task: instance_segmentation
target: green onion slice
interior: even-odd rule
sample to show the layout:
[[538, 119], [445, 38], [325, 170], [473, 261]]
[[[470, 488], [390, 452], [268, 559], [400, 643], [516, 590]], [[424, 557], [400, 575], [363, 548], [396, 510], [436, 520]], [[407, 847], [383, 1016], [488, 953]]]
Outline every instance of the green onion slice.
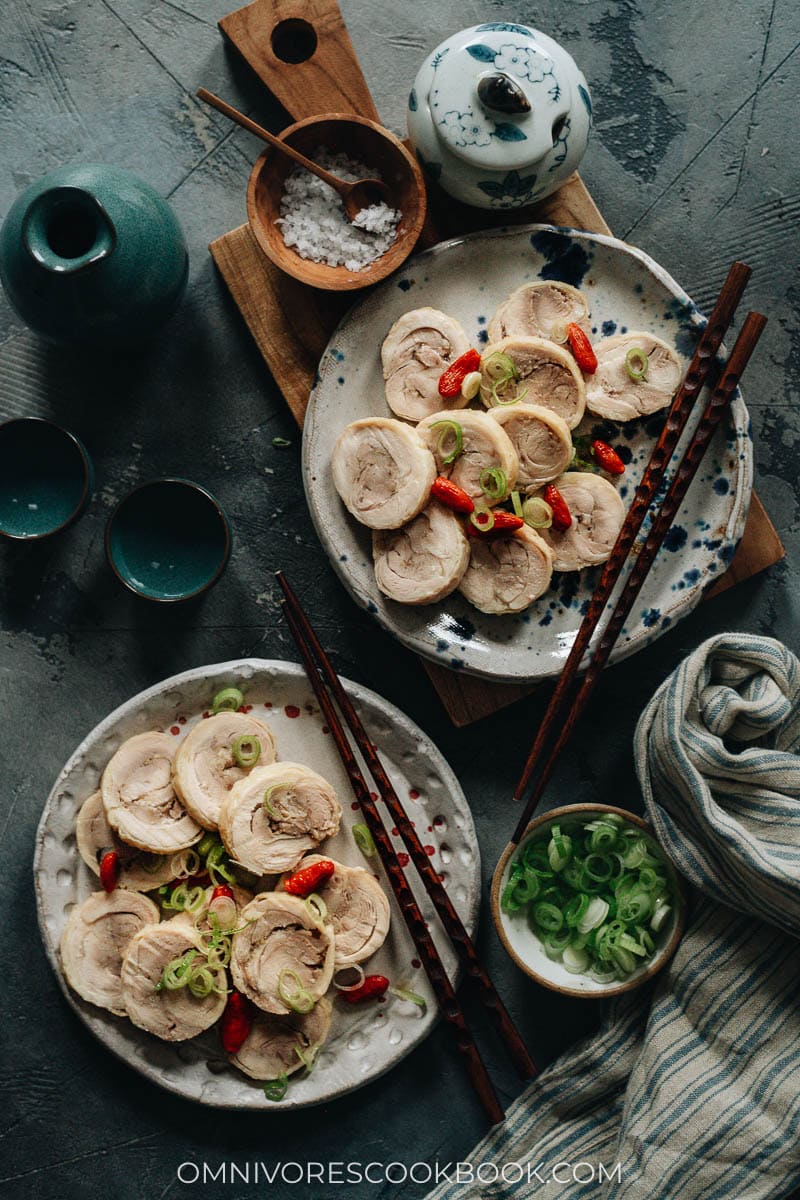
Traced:
[[641, 381], [647, 379], [649, 360], [647, 355], [643, 349], [639, 347], [633, 347], [626, 353], [626, 366], [627, 372], [630, 378], [635, 381]]
[[244, 702], [244, 697], [242, 692], [236, 687], [227, 687], [218, 692], [214, 697], [212, 704], [212, 715], [216, 715], [222, 712], [229, 712], [236, 711], [241, 707]]
[[510, 356], [500, 351], [495, 351], [482, 359], [481, 368], [492, 383], [504, 381], [518, 376], [516, 365]]
[[198, 950], [191, 950], [178, 958], [172, 960], [166, 964], [162, 971], [161, 977], [156, 985], [156, 991], [167, 990], [171, 991], [180, 989], [188, 984], [194, 960], [198, 955]]
[[[365, 978], [365, 973], [363, 967], [359, 964], [353, 964], [337, 970], [333, 977], [333, 983], [335, 988], [341, 992], [348, 992], [357, 990], [363, 985]], [[355, 972], [355, 980], [349, 977]], [[348, 976], [348, 980], [341, 979], [344, 975]]]
[[238, 881], [228, 865], [227, 855], [222, 842], [216, 842], [206, 857], [205, 864], [211, 878], [215, 885], [221, 881], [233, 884]]
[[507, 477], [504, 471], [498, 467], [482, 469], [479, 478], [479, 483], [483, 493], [493, 500], [499, 500], [505, 497], [508, 490]]
[[[443, 465], [450, 465], [463, 453], [463, 428], [459, 423], [453, 420], [442, 420], [434, 423], [430, 428], [442, 430], [437, 441], [436, 452]], [[452, 437], [452, 444], [448, 447], [448, 440]]]
[[279, 997], [287, 1007], [300, 1014], [306, 1014], [314, 1008], [315, 1000], [305, 987], [299, 975], [290, 968], [282, 968], [278, 976], [277, 988]]
[[482, 532], [488, 532], [494, 527], [495, 521], [494, 515], [490, 509], [476, 509], [469, 515], [469, 519], [475, 528]]
[[280, 785], [273, 785], [265, 791], [263, 802], [263, 806], [268, 815], [274, 819], [279, 819], [280, 815], [274, 806], [271, 801], [271, 796]]
[[301, 1044], [297, 1043], [294, 1048], [297, 1055], [306, 1072], [311, 1072], [314, 1066], [320, 1047], [319, 1045], [312, 1045], [304, 1048]]
[[353, 826], [352, 831], [353, 837], [358, 848], [365, 857], [372, 857], [376, 854], [377, 850], [372, 834], [366, 824], [361, 823]]
[[425, 998], [417, 993], [405, 988], [391, 986], [388, 990], [390, 994], [401, 1000], [412, 1003], [419, 1007], [425, 1012], [427, 1006]]
[[266, 1081], [263, 1086], [263, 1090], [265, 1095], [268, 1100], [276, 1102], [281, 1100], [285, 1097], [288, 1090], [288, 1078], [285, 1073], [274, 1080]]
[[286, 448], [291, 446], [292, 442], [288, 439], [278, 436], [272, 438], [272, 447], [281, 448]]
[[202, 859], [206, 858], [209, 853], [216, 845], [221, 844], [213, 832], [207, 832], [197, 844], [196, 848], [197, 852]]
[[514, 513], [518, 518], [523, 519], [523, 508], [520, 493], [516, 490], [511, 492], [511, 500]]
[[321, 925], [325, 922], [328, 916], [328, 908], [324, 900], [316, 893], [310, 893], [304, 900], [304, 905], [310, 917], [314, 923]]
[[522, 506], [523, 510], [522, 515], [526, 524], [533, 529], [546, 529], [551, 527], [553, 522], [553, 510], [541, 497], [535, 496], [526, 499]]
[[246, 769], [255, 766], [261, 755], [261, 742], [255, 735], [243, 734], [234, 739], [231, 745], [231, 752], [235, 762], [240, 767]]

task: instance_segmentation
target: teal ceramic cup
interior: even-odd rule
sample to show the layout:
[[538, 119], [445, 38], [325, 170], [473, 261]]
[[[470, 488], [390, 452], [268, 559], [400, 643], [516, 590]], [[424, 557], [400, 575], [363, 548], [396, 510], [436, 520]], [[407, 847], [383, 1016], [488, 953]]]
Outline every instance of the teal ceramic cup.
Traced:
[[32, 540], [44, 538], [66, 528], [85, 508], [93, 487], [93, 473], [91, 461], [83, 445], [74, 434], [47, 420], [38, 418], [18, 418], [0, 424], [0, 535], [13, 540]]
[[165, 478], [139, 485], [119, 501], [107, 524], [105, 542], [108, 561], [120, 582], [140, 597], [159, 602], [176, 602], [198, 596], [213, 586], [222, 574], [230, 555], [231, 543], [230, 525], [221, 505], [204, 487], [182, 478]]

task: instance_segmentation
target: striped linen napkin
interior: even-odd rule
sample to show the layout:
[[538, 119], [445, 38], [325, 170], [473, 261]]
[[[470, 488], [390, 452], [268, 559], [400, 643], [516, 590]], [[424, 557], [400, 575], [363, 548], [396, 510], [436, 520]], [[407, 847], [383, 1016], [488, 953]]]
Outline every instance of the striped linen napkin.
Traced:
[[654, 983], [609, 1001], [600, 1031], [550, 1065], [511, 1107], [506, 1120], [482, 1141], [465, 1162], [461, 1179], [438, 1187], [427, 1200], [485, 1200], [510, 1197], [659, 1200], [781, 1200], [800, 1183], [800, 833], [800, 661], [776, 640], [738, 633], [718, 635], [699, 646], [660, 687], [640, 717], [635, 736], [635, 759], [648, 817], [674, 866], [697, 888], [686, 933], [671, 964]]

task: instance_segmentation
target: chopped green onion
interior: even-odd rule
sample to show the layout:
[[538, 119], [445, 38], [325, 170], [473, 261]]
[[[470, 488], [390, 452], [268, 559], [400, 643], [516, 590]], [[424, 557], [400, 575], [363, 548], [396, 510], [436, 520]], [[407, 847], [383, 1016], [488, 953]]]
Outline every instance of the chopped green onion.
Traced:
[[464, 378], [461, 385], [461, 395], [465, 400], [469, 401], [475, 398], [480, 390], [482, 380], [481, 371], [474, 371], [468, 373]]
[[606, 919], [609, 913], [609, 903], [599, 896], [593, 896], [589, 901], [588, 905], [576, 923], [579, 932], [587, 935], [594, 929], [600, 926]]
[[501, 382], [519, 375], [517, 369], [511, 357], [500, 351], [495, 351], [481, 360], [481, 370], [486, 374], [491, 382]]
[[641, 381], [647, 379], [649, 360], [647, 355], [643, 349], [638, 347], [633, 347], [626, 353], [626, 366], [627, 372], [630, 378], [635, 381]]
[[320, 1048], [319, 1045], [310, 1046], [306, 1049], [297, 1043], [294, 1048], [297, 1055], [301, 1063], [308, 1073], [313, 1069]]
[[500, 468], [496, 467], [482, 470], [479, 477], [479, 482], [481, 489], [490, 499], [499, 500], [506, 496], [508, 489], [506, 473]]
[[524, 519], [523, 514], [523, 508], [520, 493], [516, 490], [511, 492], [511, 498], [514, 514], [521, 519]]
[[[305, 987], [296, 971], [289, 968], [283, 968], [279, 971], [277, 989], [280, 998], [287, 1007], [302, 1015], [306, 1014], [314, 1008], [315, 1000]], [[292, 990], [287, 982], [290, 979], [295, 982]]]
[[650, 921], [650, 928], [655, 932], [659, 932], [666, 918], [671, 910], [671, 905], [665, 902], [661, 902], [657, 906]]
[[217, 715], [221, 712], [229, 712], [236, 711], [241, 707], [244, 702], [244, 697], [242, 692], [236, 687], [227, 687], [218, 692], [214, 697], [212, 704], [212, 715]]
[[550, 339], [558, 344], [565, 344], [568, 338], [567, 322], [562, 320], [557, 320], [552, 323], [550, 334]]
[[286, 448], [291, 446], [292, 442], [285, 438], [278, 436], [272, 438], [272, 447], [281, 448]]
[[589, 955], [585, 949], [570, 945], [563, 950], [562, 961], [565, 969], [571, 973], [578, 974], [585, 972], [589, 965], [590, 961]]
[[316, 893], [312, 893], [304, 898], [304, 905], [313, 922], [319, 925], [324, 923], [328, 915], [328, 909], [324, 900]]
[[285, 1073], [274, 1080], [266, 1081], [263, 1086], [263, 1090], [265, 1095], [268, 1100], [276, 1102], [281, 1100], [285, 1097], [288, 1090], [288, 1078]]
[[564, 922], [564, 918], [562, 912], [555, 904], [545, 901], [541, 901], [534, 906], [533, 911], [533, 919], [536, 925], [549, 932], [555, 932], [562, 928]]
[[411, 990], [400, 987], [389, 987], [389, 993], [401, 1000], [415, 1004], [424, 1011], [427, 1007], [425, 998]]
[[[365, 973], [363, 967], [359, 964], [353, 964], [341, 968], [335, 972], [333, 979], [333, 984], [336, 989], [341, 992], [346, 992], [358, 990], [363, 984], [365, 979]], [[355, 979], [348, 982], [344, 982], [337, 977], [355, 972]]]
[[237, 765], [242, 768], [250, 768], [257, 763], [261, 755], [261, 742], [255, 735], [243, 734], [234, 739], [231, 745], [231, 753]]
[[476, 509], [469, 515], [469, 519], [475, 528], [482, 532], [488, 532], [494, 527], [495, 521], [493, 512], [489, 509]]
[[553, 521], [553, 510], [541, 497], [535, 496], [527, 498], [523, 505], [523, 519], [528, 526], [534, 529], [542, 529], [551, 528]]
[[271, 797], [273, 793], [279, 785], [273, 785], [265, 791], [263, 802], [263, 806], [268, 815], [274, 819], [279, 819], [280, 815], [271, 802]]
[[205, 998], [210, 995], [214, 988], [215, 982], [214, 977], [208, 966], [201, 966], [197, 970], [193, 970], [188, 981], [188, 990], [195, 997], [201, 999]]
[[579, 893], [568, 901], [563, 913], [566, 925], [572, 928], [576, 928], [589, 907], [590, 901], [590, 897], [584, 893]]
[[365, 857], [373, 857], [376, 853], [377, 849], [372, 835], [367, 825], [362, 823], [353, 826], [352, 831], [353, 837], [358, 848]]
[[500, 394], [501, 388], [499, 384], [494, 384], [492, 388], [492, 397], [497, 406], [508, 406], [522, 402], [528, 394], [529, 389], [526, 387], [509, 398], [505, 399]]
[[206, 857], [205, 864], [213, 883], [217, 884], [221, 881], [232, 884], [237, 882], [235, 876], [228, 866], [228, 861], [226, 852], [222, 842], [216, 842]]
[[205, 858], [214, 847], [219, 844], [219, 840], [213, 832], [207, 832], [196, 846], [197, 852], [201, 858]]
[[[459, 423], [453, 420], [442, 420], [432, 424], [431, 429], [441, 429], [436, 446], [436, 453], [441, 460], [443, 465], [450, 465], [463, 453], [463, 428]], [[446, 448], [447, 439], [451, 434], [454, 440], [451, 448]]]
[[193, 962], [197, 955], [198, 951], [193, 949], [181, 956], [168, 962], [163, 969], [161, 976], [156, 986], [155, 991], [169, 990], [170, 991], [177, 990], [187, 985], [191, 975]]

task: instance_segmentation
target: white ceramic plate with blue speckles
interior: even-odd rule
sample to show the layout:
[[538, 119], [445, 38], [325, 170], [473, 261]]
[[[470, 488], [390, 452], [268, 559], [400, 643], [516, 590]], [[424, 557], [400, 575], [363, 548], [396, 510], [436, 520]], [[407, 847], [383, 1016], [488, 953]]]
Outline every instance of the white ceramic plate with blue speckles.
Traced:
[[[488, 321], [505, 296], [525, 282], [553, 278], [581, 288], [588, 298], [593, 334], [597, 338], [636, 328], [652, 332], [674, 346], [687, 367], [705, 319], [671, 276], [643, 252], [614, 238], [542, 225], [486, 231], [445, 242], [416, 257], [357, 304], [339, 325], [322, 358], [305, 420], [303, 455], [305, 488], [315, 526], [335, 570], [353, 598], [406, 646], [443, 666], [498, 680], [530, 681], [558, 674], [573, 642], [585, 607], [599, 578], [599, 569], [553, 575], [553, 587], [522, 615], [499, 617], [478, 613], [457, 591], [436, 606], [406, 607], [383, 597], [374, 581], [370, 532], [348, 515], [333, 486], [329, 460], [336, 440], [349, 421], [373, 415], [391, 415], [385, 402], [380, 347], [392, 323], [409, 309], [430, 305], [458, 319], [475, 345], [485, 343]], [[739, 391], [721, 425], [612, 654], [612, 662], [645, 647], [692, 610], [708, 585], [725, 572], [743, 532], [752, 490], [752, 447], [747, 410]], [[589, 433], [617, 445], [628, 465], [619, 485], [623, 499], [631, 499], [666, 415], [662, 412], [646, 420], [617, 424], [588, 416], [575, 433]], [[676, 462], [697, 424], [692, 419], [675, 455]]]
[[[273, 727], [280, 759], [306, 763], [333, 783], [344, 809], [340, 834], [324, 843], [324, 851], [338, 861], [361, 867], [365, 863], [352, 838], [351, 827], [358, 820], [348, 779], [300, 664], [249, 658], [195, 669], [168, 679], [130, 699], [101, 722], [78, 747], [61, 772], [48, 799], [38, 828], [34, 866], [39, 925], [46, 952], [67, 1000], [86, 1026], [107, 1048], [147, 1078], [170, 1091], [210, 1106], [238, 1109], [296, 1109], [334, 1099], [384, 1074], [425, 1038], [438, 1016], [431, 987], [415, 956], [414, 946], [379, 862], [374, 868], [393, 906], [389, 936], [380, 951], [370, 959], [366, 969], [388, 976], [396, 985], [409, 987], [427, 998], [426, 1012], [394, 997], [377, 1004], [352, 1008], [336, 1002], [330, 1035], [308, 1077], [294, 1077], [282, 1102], [267, 1101], [261, 1085], [230, 1066], [221, 1050], [216, 1029], [184, 1043], [166, 1043], [78, 997], [62, 978], [58, 947], [69, 912], [100, 886], [78, 855], [74, 820], [83, 801], [96, 790], [105, 765], [124, 739], [147, 730], [171, 731], [178, 742], [201, 719], [215, 693], [225, 686], [238, 685], [256, 713]], [[470, 808], [455, 776], [431, 740], [405, 714], [367, 688], [343, 681], [381, 755], [390, 777], [470, 933], [475, 932], [480, 896], [480, 854]], [[408, 877], [451, 979], [458, 975], [456, 956], [425, 891], [413, 871]]]

